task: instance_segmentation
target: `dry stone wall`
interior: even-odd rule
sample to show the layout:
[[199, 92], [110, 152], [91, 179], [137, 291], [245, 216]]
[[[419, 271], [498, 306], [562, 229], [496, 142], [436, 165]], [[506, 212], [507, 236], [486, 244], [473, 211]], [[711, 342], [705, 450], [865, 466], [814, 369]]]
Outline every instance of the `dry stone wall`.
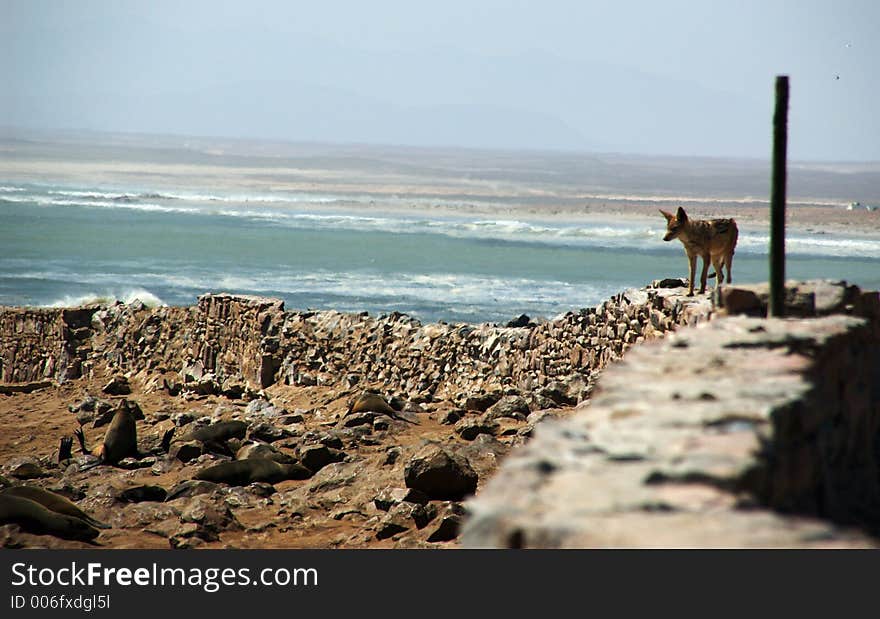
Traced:
[[[790, 312], [800, 307], [813, 318], [770, 319], [736, 316], [715, 319], [630, 351], [624, 359], [605, 370], [590, 401], [568, 419], [539, 424], [531, 441], [505, 459], [496, 475], [467, 506], [470, 516], [463, 530], [463, 544], [472, 547], [772, 547], [876, 546], [880, 519], [880, 297], [851, 287], [822, 282], [790, 286]], [[749, 299], [749, 311], [760, 312], [761, 286], [727, 290], [723, 314], [732, 312], [733, 300]]]
[[239, 381], [255, 390], [279, 382], [298, 385], [378, 385], [414, 399], [452, 398], [469, 392], [537, 389], [562, 380], [575, 402], [584, 392], [593, 373], [619, 357], [633, 344], [657, 337], [676, 326], [706, 317], [712, 306], [705, 300], [684, 299], [674, 289], [648, 288], [623, 292], [596, 307], [568, 313], [552, 321], [530, 322], [520, 327], [440, 323], [424, 324], [399, 312], [377, 317], [328, 311], [288, 312], [279, 299], [225, 294], [204, 294], [193, 308], [147, 308], [140, 304], [70, 309], [3, 308], [1, 315], [3, 382], [23, 382], [39, 378], [70, 379], [102, 362], [119, 372], [148, 373], [179, 372], [185, 384], [197, 384], [219, 393], [225, 383]]
[[[423, 323], [396, 312], [378, 317], [329, 311], [286, 311], [279, 299], [225, 294], [203, 294], [195, 307], [147, 308], [140, 303], [66, 309], [0, 308], [0, 359], [3, 383], [24, 382], [47, 378], [65, 381], [104, 363], [113, 370], [134, 375], [178, 373], [184, 389], [237, 393], [246, 388], [257, 390], [280, 381], [286, 384], [340, 386], [371, 385], [412, 400], [461, 399], [480, 392], [537, 393], [549, 387], [575, 403], [585, 398], [597, 373], [635, 344], [658, 338], [682, 325], [694, 325], [710, 319], [715, 309], [709, 297], [685, 297], [683, 280], [665, 280], [641, 289], [628, 289], [596, 307], [567, 313], [551, 321], [519, 321], [520, 326]], [[844, 285], [806, 288], [792, 297], [794, 305], [839, 311], [856, 303], [859, 314], [862, 294], [856, 287]], [[715, 300], [724, 312], [737, 303], [760, 313], [766, 293], [739, 288]]]
[[86, 308], [55, 309], [0, 308], [0, 383], [23, 383], [49, 379], [65, 380], [80, 377], [82, 366], [90, 351], [91, 331], [91, 317], [95, 310]]

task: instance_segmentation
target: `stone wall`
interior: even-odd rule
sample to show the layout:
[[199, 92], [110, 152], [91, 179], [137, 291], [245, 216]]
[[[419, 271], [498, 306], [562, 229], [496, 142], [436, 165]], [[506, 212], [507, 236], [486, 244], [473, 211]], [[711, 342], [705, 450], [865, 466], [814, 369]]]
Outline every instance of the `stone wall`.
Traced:
[[[330, 311], [288, 312], [279, 299], [209, 293], [200, 297], [197, 306], [148, 308], [139, 303], [75, 309], [3, 308], [0, 312], [2, 382], [21, 382], [43, 378], [68, 379], [102, 364], [114, 371], [145, 375], [178, 372], [185, 383], [213, 392], [222, 392], [224, 384], [239, 383], [256, 390], [277, 383], [352, 387], [357, 384], [376, 386], [413, 400], [463, 399], [470, 393], [508, 391], [532, 393], [552, 384], [574, 402], [584, 398], [595, 375], [635, 344], [658, 337], [682, 325], [692, 325], [709, 320], [715, 311], [708, 297], [685, 297], [682, 280], [666, 280], [641, 289], [626, 290], [596, 307], [568, 313], [552, 321], [522, 322], [524, 327], [435, 323], [425, 325], [399, 312], [379, 317]], [[862, 295], [856, 287], [827, 286], [820, 293], [819, 307], [851, 307]], [[761, 291], [719, 298], [721, 305], [747, 302], [750, 311], [761, 311]], [[812, 299], [813, 289], [805, 289], [796, 299]]]
[[649, 288], [622, 292], [599, 306], [565, 314], [557, 319], [515, 327], [438, 323], [425, 325], [399, 312], [377, 317], [328, 311], [305, 312], [285, 311], [281, 300], [216, 293], [201, 296], [197, 306], [182, 316], [183, 308], [161, 308], [153, 311], [117, 312], [115, 326], [106, 328], [116, 336], [103, 355], [117, 368], [128, 371], [177, 368], [190, 382], [212, 380], [218, 393], [225, 382], [241, 380], [254, 390], [274, 384], [341, 386], [375, 385], [413, 400], [462, 399], [469, 393], [514, 390], [526, 393], [560, 381], [574, 402], [584, 396], [591, 376], [636, 343], [658, 337], [679, 325], [707, 318], [712, 306], [707, 299], [682, 298], [680, 289]]
[[86, 308], [61, 309], [0, 308], [0, 383], [23, 383], [48, 379], [63, 380], [81, 376], [82, 364], [90, 351], [91, 331], [91, 317], [95, 310]]
[[464, 391], [502, 389], [530, 390], [562, 378], [584, 386], [591, 374], [621, 356], [628, 347], [705, 315], [712, 308], [707, 300], [684, 299], [672, 289], [649, 288], [621, 293], [599, 306], [568, 313], [553, 321], [530, 322], [518, 327], [438, 323], [425, 325], [399, 312], [377, 317], [331, 311], [288, 312], [278, 299], [222, 294], [204, 294], [193, 308], [147, 308], [140, 304], [89, 307], [75, 310], [20, 308], [2, 308], [0, 319], [3, 382], [20, 382], [46, 377], [61, 379], [79, 376], [74, 367], [61, 372], [58, 360], [75, 359], [74, 365], [88, 371], [103, 362], [118, 372], [178, 372], [191, 380], [242, 380], [255, 390], [281, 381], [298, 385], [377, 384], [417, 398], [448, 397]]
[[[877, 294], [819, 283], [791, 286], [801, 293], [788, 295], [791, 302], [828, 315], [814, 318], [772, 319], [732, 316], [711, 320], [630, 351], [624, 359], [605, 370], [590, 401], [580, 406], [572, 418], [539, 424], [531, 441], [508, 456], [495, 476], [467, 506], [471, 515], [462, 533], [465, 547], [735, 547], [876, 545], [874, 541], [846, 528], [853, 527], [873, 535], [880, 533], [880, 325]], [[749, 287], [738, 293], [728, 288], [726, 314], [733, 310], [733, 300], [748, 298], [761, 287]], [[761, 312], [752, 302], [750, 311]]]

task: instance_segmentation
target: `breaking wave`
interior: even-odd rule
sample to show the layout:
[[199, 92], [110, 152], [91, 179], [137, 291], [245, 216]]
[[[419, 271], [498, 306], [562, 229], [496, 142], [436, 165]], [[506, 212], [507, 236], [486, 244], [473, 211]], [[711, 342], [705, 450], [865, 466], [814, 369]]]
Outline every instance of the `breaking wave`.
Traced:
[[47, 304], [46, 307], [72, 307], [97, 303], [110, 305], [118, 301], [129, 304], [139, 301], [148, 307], [158, 307], [167, 305], [164, 301], [154, 294], [144, 289], [131, 289], [120, 292], [87, 293], [80, 295], [66, 295]]

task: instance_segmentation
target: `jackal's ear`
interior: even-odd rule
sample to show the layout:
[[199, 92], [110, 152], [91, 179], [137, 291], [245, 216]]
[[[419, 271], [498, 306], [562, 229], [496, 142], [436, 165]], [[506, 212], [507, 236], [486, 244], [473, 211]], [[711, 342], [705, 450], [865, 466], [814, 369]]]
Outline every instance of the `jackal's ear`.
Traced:
[[684, 222], [688, 219], [687, 215], [684, 210], [681, 206], [679, 206], [676, 214], [676, 218], [677, 218], [679, 222]]
[[674, 219], [674, 216], [670, 213], [662, 209], [658, 209], [664, 217], [665, 217], [667, 221], [670, 221]]

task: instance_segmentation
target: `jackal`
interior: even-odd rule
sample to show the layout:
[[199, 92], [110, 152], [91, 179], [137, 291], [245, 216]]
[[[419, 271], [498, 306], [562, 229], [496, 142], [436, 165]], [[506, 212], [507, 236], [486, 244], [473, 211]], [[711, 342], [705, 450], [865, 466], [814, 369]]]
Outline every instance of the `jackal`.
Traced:
[[723, 267], [727, 268], [727, 282], [732, 283], [732, 262], [738, 235], [738, 228], [734, 219], [690, 220], [683, 208], [679, 207], [675, 215], [659, 209], [667, 221], [667, 231], [662, 240], [669, 241], [677, 238], [683, 243], [689, 263], [689, 289], [688, 296], [693, 296], [695, 270], [697, 257], [702, 257], [703, 266], [701, 276], [700, 294], [705, 293], [708, 268], [710, 258], [715, 271], [716, 279], [716, 288], [725, 281]]

